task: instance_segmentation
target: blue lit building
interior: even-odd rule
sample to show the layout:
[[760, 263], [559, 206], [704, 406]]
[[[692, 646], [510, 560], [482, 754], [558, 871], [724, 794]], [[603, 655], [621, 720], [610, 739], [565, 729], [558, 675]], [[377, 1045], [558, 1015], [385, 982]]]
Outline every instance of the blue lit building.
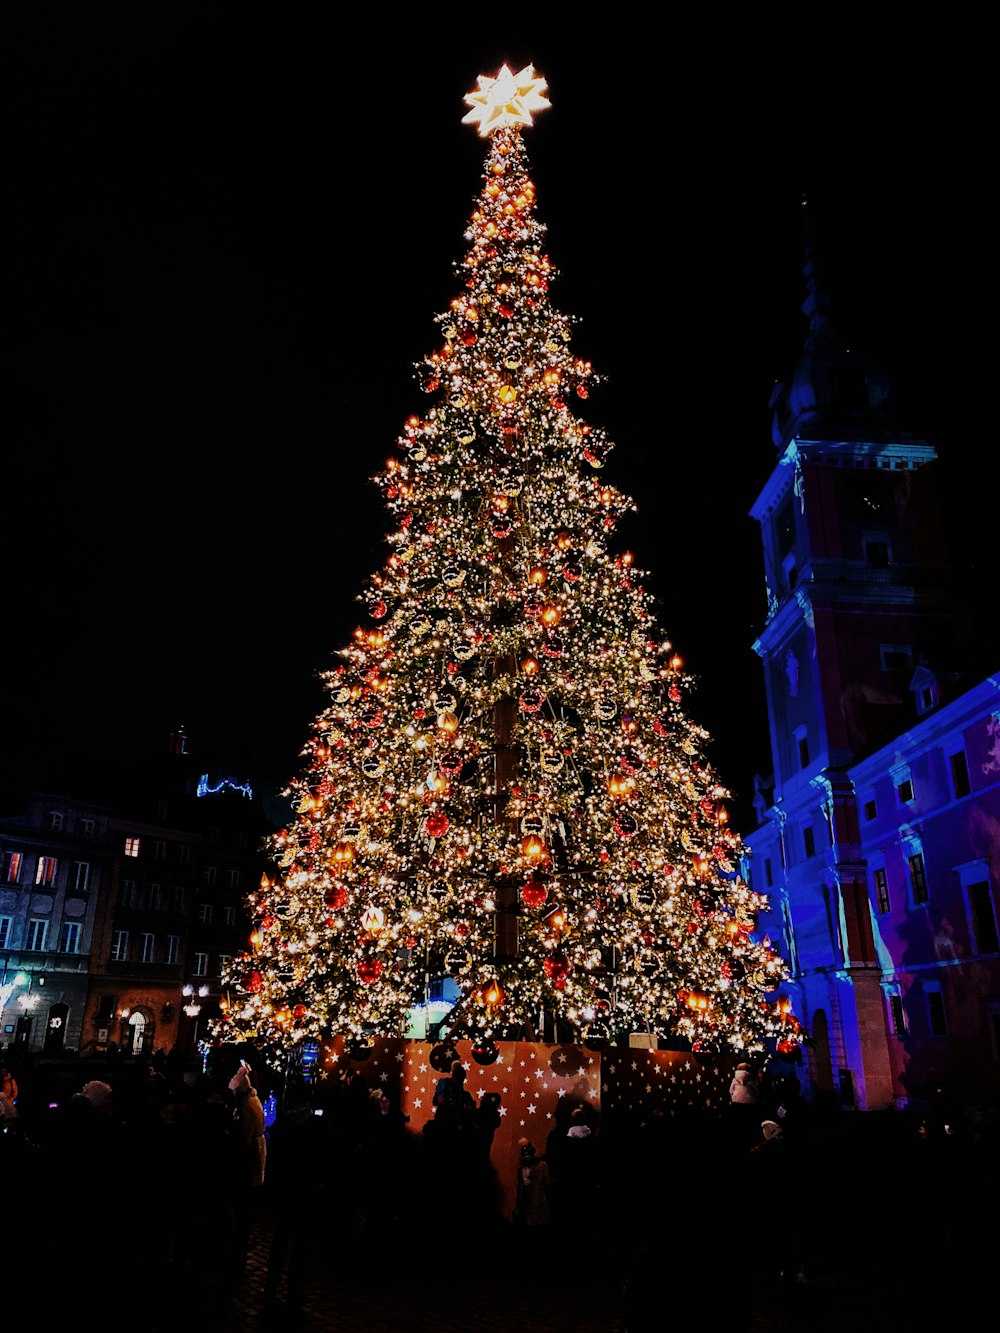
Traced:
[[751, 882], [771, 903], [761, 924], [791, 964], [790, 999], [809, 1037], [800, 1078], [810, 1100], [867, 1110], [919, 1105], [940, 1090], [964, 1105], [1000, 1102], [1000, 659], [995, 588], [977, 589], [974, 574], [951, 563], [949, 530], [935, 447], [896, 428], [893, 388], [867, 357], [844, 346], [830, 324], [826, 299], [807, 246], [806, 344], [793, 374], [772, 396], [775, 466], [750, 513], [760, 523], [767, 592], [766, 621], [754, 646], [765, 672], [773, 773], [756, 779], [757, 826], [747, 837]]

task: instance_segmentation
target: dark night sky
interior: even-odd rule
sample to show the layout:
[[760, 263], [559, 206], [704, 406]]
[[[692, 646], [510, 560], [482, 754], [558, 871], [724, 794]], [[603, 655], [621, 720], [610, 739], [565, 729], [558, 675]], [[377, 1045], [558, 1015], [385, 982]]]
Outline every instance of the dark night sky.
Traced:
[[970, 487], [967, 537], [995, 506], [997, 463], [981, 412], [994, 374], [978, 331], [988, 293], [981, 161], [993, 159], [981, 83], [946, 31], [864, 32], [857, 44], [758, 26], [717, 31], [719, 16], [656, 32], [514, 23], [507, 45], [457, 7], [405, 22], [359, 18], [352, 33], [289, 15], [290, 5], [7, 6], [1, 21], [8, 97], [6, 321], [12, 408], [5, 449], [3, 719], [6, 776], [55, 783], [69, 763], [101, 753], [120, 764], [182, 722], [198, 751], [277, 789], [287, 781], [323, 696], [317, 678], [358, 622], [357, 592], [384, 557], [385, 516], [370, 477], [392, 450], [406, 416], [425, 407], [412, 367], [440, 341], [434, 318], [456, 293], [465, 225], [480, 183], [484, 144], [461, 119], [477, 75], [533, 62], [553, 102], [526, 137], [548, 249], [561, 274], [551, 298], [579, 321], [574, 346], [607, 380], [579, 412], [617, 441], [605, 473], [639, 502], [623, 535], [660, 599], [662, 626], [701, 681], [691, 709], [714, 738], [713, 760], [746, 808], [755, 771], [770, 769], [762, 675], [751, 645], [762, 626], [765, 596], [757, 525], [747, 516], [774, 463], [767, 404], [774, 381], [790, 373], [804, 338], [800, 199], [806, 194], [836, 329], [877, 361], [896, 384], [904, 427], [939, 446], [944, 485], [965, 485], [973, 448], [989, 450], [987, 479]]

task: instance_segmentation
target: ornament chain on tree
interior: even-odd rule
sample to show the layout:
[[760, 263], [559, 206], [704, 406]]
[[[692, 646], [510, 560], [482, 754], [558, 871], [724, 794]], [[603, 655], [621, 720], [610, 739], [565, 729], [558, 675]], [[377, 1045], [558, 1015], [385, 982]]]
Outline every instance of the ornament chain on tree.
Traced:
[[490, 139], [481, 190], [470, 220], [459, 293], [438, 320], [442, 341], [417, 369], [429, 406], [408, 419], [378, 483], [390, 518], [389, 555], [363, 594], [364, 621], [325, 678], [329, 700], [303, 753], [303, 771], [290, 785], [295, 817], [272, 843], [273, 868], [255, 894], [253, 947], [229, 969], [229, 1001], [215, 1033], [280, 1051], [339, 1034], [354, 1040], [406, 1035], [433, 985], [455, 996], [445, 1030], [484, 1042], [535, 1029], [543, 1012], [591, 1044], [642, 1030], [702, 1049], [762, 1050], [769, 1038], [793, 1047], [800, 1031], [786, 1001], [770, 998], [785, 977], [784, 960], [754, 930], [763, 901], [741, 877], [742, 843], [727, 822], [727, 796], [706, 756], [707, 734], [684, 708], [694, 683], [656, 624], [652, 598], [630, 554], [612, 550], [616, 526], [634, 503], [603, 475], [612, 441], [576, 414], [598, 381], [591, 365], [572, 351], [572, 324], [549, 299], [557, 274], [546, 254], [521, 130], [549, 101], [531, 65], [514, 75], [505, 65], [495, 79], [482, 77], [465, 119]]

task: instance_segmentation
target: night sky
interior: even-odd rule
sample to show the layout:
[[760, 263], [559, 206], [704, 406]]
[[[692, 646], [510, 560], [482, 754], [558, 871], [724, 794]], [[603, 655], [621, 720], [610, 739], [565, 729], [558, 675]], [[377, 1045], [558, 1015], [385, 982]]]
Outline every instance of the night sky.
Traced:
[[662, 31], [513, 24], [507, 43], [461, 8], [439, 7], [420, 19], [358, 18], [352, 31], [289, 16], [289, 5], [6, 6], [0, 21], [8, 89], [6, 322], [12, 407], [5, 448], [2, 737], [6, 781], [54, 784], [99, 756], [121, 767], [182, 723], [205, 762], [278, 790], [290, 777], [324, 695], [318, 680], [362, 616], [355, 597], [385, 557], [386, 516], [371, 477], [392, 451], [406, 416], [426, 409], [413, 366], [441, 342], [434, 318], [460, 290], [454, 268], [480, 181], [485, 144], [461, 119], [478, 74], [534, 63], [553, 104], [525, 135], [548, 252], [560, 271], [551, 299], [578, 322], [573, 346], [606, 380], [578, 412], [617, 442], [604, 473], [639, 503], [620, 535], [660, 600], [660, 624], [699, 680], [691, 711], [713, 736], [712, 756], [741, 813], [749, 811], [754, 772], [770, 770], [762, 669], [751, 645], [763, 626], [764, 591], [758, 527], [748, 514], [774, 463], [768, 404], [774, 382], [790, 374], [804, 339], [801, 199], [806, 196], [835, 329], [879, 364], [897, 386], [902, 426], [940, 449], [943, 487], [970, 489], [960, 533], [970, 557], [997, 501], [996, 446], [982, 429], [994, 370], [979, 332], [992, 275], [980, 160], [992, 155], [982, 83], [939, 30], [825, 39], [754, 25], [718, 32], [719, 14]]

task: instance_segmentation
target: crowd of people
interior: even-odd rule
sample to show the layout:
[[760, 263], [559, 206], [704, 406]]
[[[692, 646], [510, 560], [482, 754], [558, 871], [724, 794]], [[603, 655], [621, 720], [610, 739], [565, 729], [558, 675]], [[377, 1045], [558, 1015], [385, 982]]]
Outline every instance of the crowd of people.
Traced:
[[[828, 1192], [799, 1188], [806, 1176], [869, 1160], [885, 1183], [888, 1146], [912, 1148], [906, 1165], [940, 1179], [961, 1167], [956, 1151], [969, 1145], [971, 1134], [949, 1135], [934, 1121], [920, 1122], [904, 1138], [877, 1131], [889, 1123], [871, 1118], [864, 1159], [853, 1148], [839, 1157], [839, 1136], [803, 1106], [795, 1074], [776, 1082], [750, 1067], [736, 1069], [727, 1106], [718, 1117], [652, 1104], [626, 1135], [603, 1123], [594, 1099], [564, 1097], [544, 1142], [521, 1138], [511, 1181], [499, 1176], [494, 1145], [503, 1107], [500, 1093], [470, 1094], [463, 1062], [455, 1059], [438, 1079], [428, 1119], [413, 1126], [391, 1090], [367, 1082], [362, 1065], [320, 1085], [292, 1076], [275, 1089], [269, 1072], [243, 1061], [181, 1076], [152, 1062], [127, 1080], [112, 1073], [55, 1094], [41, 1088], [39, 1070], [0, 1070], [0, 1173], [7, 1197], [21, 1201], [22, 1220], [46, 1222], [53, 1197], [79, 1202], [87, 1217], [61, 1247], [62, 1296], [69, 1314], [80, 1293], [113, 1276], [113, 1291], [123, 1310], [153, 1286], [164, 1294], [148, 1325], [172, 1326], [175, 1299], [222, 1311], [242, 1276], [253, 1231], [264, 1222], [270, 1246], [266, 1291], [269, 1303], [292, 1317], [302, 1308], [307, 1278], [335, 1256], [345, 1266], [371, 1252], [405, 1254], [416, 1238], [432, 1236], [446, 1263], [477, 1262], [485, 1251], [530, 1266], [539, 1253], [572, 1259], [580, 1243], [621, 1254], [634, 1291], [656, 1246], [690, 1246], [689, 1276], [712, 1251], [694, 1240], [720, 1228], [720, 1199], [756, 1200], [758, 1219], [795, 1207], [798, 1221], [783, 1243], [736, 1249], [726, 1274], [744, 1285], [752, 1271], [783, 1281], [812, 1281], [835, 1246], [838, 1215]], [[125, 1257], [115, 1245], [125, 1229], [135, 1239], [135, 1252]], [[671, 1230], [678, 1216], [685, 1218], [684, 1236]]]

